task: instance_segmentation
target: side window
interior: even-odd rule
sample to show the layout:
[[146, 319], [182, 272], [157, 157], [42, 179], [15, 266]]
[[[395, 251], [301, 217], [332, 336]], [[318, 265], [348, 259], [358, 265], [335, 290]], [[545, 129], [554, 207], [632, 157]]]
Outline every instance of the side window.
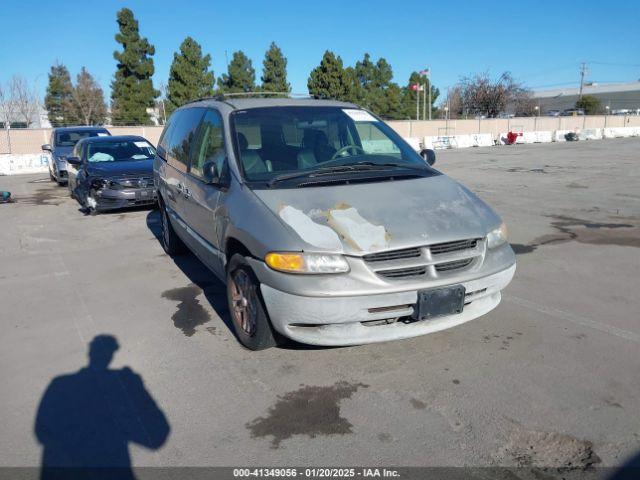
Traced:
[[219, 173], [222, 172], [223, 165], [226, 157], [224, 143], [222, 125], [222, 119], [219, 113], [214, 110], [207, 110], [198, 130], [194, 144], [191, 151], [191, 161], [190, 172], [196, 176], [202, 178], [203, 174], [203, 164], [210, 162], [215, 162]]
[[166, 150], [166, 155], [168, 163], [180, 171], [186, 172], [189, 162], [190, 150], [199, 124], [203, 114], [204, 109], [200, 108], [189, 108], [176, 113], [180, 114], [175, 118], [172, 117], [172, 129]]
[[158, 144], [158, 156], [166, 161], [167, 156], [167, 152], [169, 140], [174, 126], [176, 122], [174, 121], [183, 111], [178, 111], [171, 116], [167, 122], [160, 137]]

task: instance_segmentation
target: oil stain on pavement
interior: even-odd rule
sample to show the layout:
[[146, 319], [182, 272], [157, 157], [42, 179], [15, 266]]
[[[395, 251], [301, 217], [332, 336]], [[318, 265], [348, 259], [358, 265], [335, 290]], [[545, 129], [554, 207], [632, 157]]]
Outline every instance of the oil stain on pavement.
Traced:
[[594, 452], [592, 443], [588, 441], [579, 439], [569, 435], [552, 432], [546, 432], [522, 430], [518, 430], [509, 435], [506, 443], [497, 455], [499, 463], [511, 463], [515, 460], [516, 466], [521, 467], [565, 470], [584, 470], [602, 461]]
[[60, 206], [69, 196], [61, 194], [61, 191], [66, 193], [66, 190], [62, 190], [56, 183], [44, 188], [39, 188], [29, 195], [22, 196], [18, 195], [14, 197], [14, 201], [19, 203], [37, 206], [41, 206], [45, 205], [52, 206]]
[[277, 449], [283, 441], [295, 435], [306, 435], [313, 438], [319, 435], [343, 435], [352, 433], [352, 424], [345, 418], [340, 416], [340, 401], [349, 398], [360, 388], [368, 388], [366, 384], [358, 383], [354, 384], [343, 381], [339, 381], [330, 386], [305, 386], [279, 397], [277, 402], [269, 409], [266, 417], [259, 417], [246, 424], [251, 433], [252, 438], [259, 438], [272, 436], [272, 448]]
[[181, 287], [168, 290], [162, 293], [163, 298], [177, 302], [176, 311], [171, 317], [175, 326], [181, 330], [186, 336], [190, 337], [195, 334], [197, 326], [202, 325], [211, 320], [210, 314], [203, 306], [197, 298], [204, 291], [197, 285], [193, 283], [185, 287]]
[[570, 217], [553, 215], [551, 225], [559, 233], [546, 235], [537, 238], [529, 244], [511, 244], [515, 253], [519, 255], [533, 252], [540, 246], [563, 243], [573, 241], [585, 244], [598, 245], [614, 245], [640, 248], [640, 227], [630, 223], [608, 223], [596, 222]]

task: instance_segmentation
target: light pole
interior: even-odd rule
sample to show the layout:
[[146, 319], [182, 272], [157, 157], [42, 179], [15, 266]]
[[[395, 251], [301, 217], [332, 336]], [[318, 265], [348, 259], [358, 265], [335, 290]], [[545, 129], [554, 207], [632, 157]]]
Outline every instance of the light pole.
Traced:
[[605, 117], [604, 128], [607, 128], [607, 120], [610, 108], [609, 104], [608, 106], [607, 104], [605, 107]]
[[536, 114], [534, 117], [534, 131], [537, 130], [537, 119], [539, 116], [540, 112], [540, 108], [537, 104], [534, 108], [535, 112], [536, 110]]
[[448, 131], [449, 109], [448, 105], [445, 105], [444, 109], [445, 111], [445, 122], [446, 120], [445, 127], [445, 135], [448, 136]]

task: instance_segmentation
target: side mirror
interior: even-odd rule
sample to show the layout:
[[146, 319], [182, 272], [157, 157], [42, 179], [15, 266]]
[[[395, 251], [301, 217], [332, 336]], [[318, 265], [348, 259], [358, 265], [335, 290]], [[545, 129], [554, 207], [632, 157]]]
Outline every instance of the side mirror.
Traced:
[[80, 158], [76, 157], [67, 157], [66, 159], [67, 163], [71, 164], [72, 165], [77, 166], [81, 165], [82, 162]]
[[43, 151], [47, 151], [51, 152], [52, 150], [52, 148], [50, 144], [43, 144], [41, 147], [41, 148]]
[[213, 161], [205, 162], [202, 168], [204, 181], [208, 184], [218, 184], [220, 181], [220, 174], [217, 167], [216, 163]]
[[435, 151], [431, 149], [424, 149], [420, 151], [420, 156], [431, 166], [436, 163], [436, 158]]

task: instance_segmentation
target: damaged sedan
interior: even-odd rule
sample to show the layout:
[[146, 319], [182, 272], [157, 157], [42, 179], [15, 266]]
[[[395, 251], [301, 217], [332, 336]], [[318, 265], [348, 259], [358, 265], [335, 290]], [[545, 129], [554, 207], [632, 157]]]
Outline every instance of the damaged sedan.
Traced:
[[102, 211], [141, 206], [150, 206], [156, 204], [156, 194], [153, 182], [153, 160], [156, 150], [145, 138], [137, 136], [107, 136], [82, 139], [75, 146], [71, 156], [67, 158], [68, 170], [68, 187], [70, 196], [76, 199], [85, 208], [86, 212], [94, 215]]
[[189, 103], [175, 111], [167, 123], [159, 143], [153, 168], [161, 214], [163, 248], [173, 256], [189, 248], [226, 284], [230, 315], [237, 337], [245, 347], [256, 350], [275, 345], [283, 337], [314, 345], [353, 345], [413, 337], [453, 327], [490, 312], [500, 303], [502, 290], [510, 283], [515, 271], [515, 256], [507, 240], [507, 229], [498, 215], [471, 191], [430, 166], [436, 161], [433, 151], [415, 152], [398, 134], [377, 117], [353, 104], [327, 100], [242, 98], [231, 95]]

